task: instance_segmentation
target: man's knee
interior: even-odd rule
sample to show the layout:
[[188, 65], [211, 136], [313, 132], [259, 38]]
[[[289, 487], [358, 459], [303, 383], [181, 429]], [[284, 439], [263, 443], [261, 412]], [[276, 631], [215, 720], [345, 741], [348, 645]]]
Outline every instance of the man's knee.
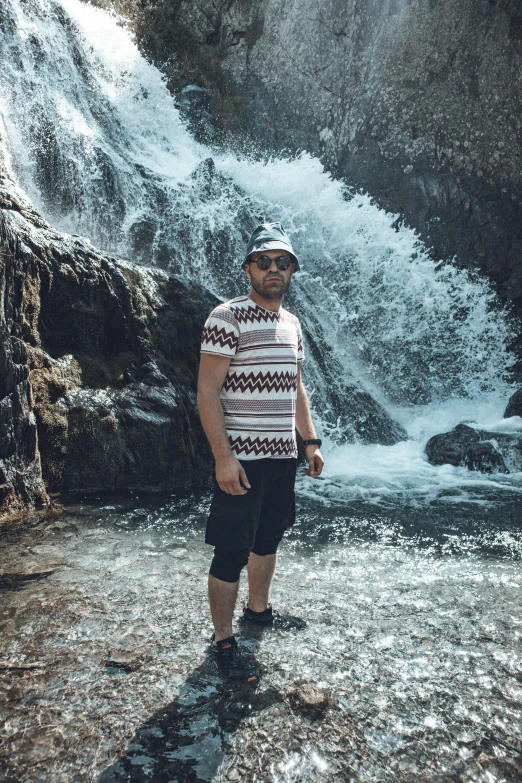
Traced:
[[259, 540], [256, 539], [252, 552], [259, 556], [264, 556], [271, 555], [276, 553], [281, 540], [282, 536], [273, 537]]
[[242, 570], [248, 562], [250, 551], [249, 549], [233, 550], [224, 550], [217, 547], [216, 546], [210, 568], [210, 574], [216, 578], [222, 581], [233, 583], [238, 581]]

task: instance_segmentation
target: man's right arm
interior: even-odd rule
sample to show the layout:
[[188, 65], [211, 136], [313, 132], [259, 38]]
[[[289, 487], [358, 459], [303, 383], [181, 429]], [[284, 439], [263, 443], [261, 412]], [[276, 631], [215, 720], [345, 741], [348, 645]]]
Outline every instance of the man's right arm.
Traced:
[[228, 494], [236, 495], [245, 494], [250, 487], [246, 474], [241, 464], [232, 453], [225, 425], [223, 408], [220, 398], [220, 392], [230, 365], [231, 357], [203, 352], [201, 356], [198, 383], [198, 394], [197, 399], [201, 422], [214, 456], [216, 464], [216, 479], [220, 488]]

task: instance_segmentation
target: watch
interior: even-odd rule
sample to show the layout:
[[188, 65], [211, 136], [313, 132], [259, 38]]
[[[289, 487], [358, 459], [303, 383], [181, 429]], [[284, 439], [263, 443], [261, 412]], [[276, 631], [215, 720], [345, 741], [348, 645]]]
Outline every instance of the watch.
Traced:
[[308, 439], [303, 441], [303, 444], [305, 448], [309, 445], [317, 445], [321, 448], [322, 443], [321, 439]]

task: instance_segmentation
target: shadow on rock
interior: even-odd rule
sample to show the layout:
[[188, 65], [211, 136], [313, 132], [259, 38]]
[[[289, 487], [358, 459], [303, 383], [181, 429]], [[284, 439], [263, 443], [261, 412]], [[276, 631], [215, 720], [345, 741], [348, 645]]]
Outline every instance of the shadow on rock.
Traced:
[[[97, 783], [115, 783], [119, 781], [148, 781], [153, 780], [157, 783], [203, 781], [211, 781], [225, 756], [228, 739], [240, 726], [244, 719], [283, 700], [281, 694], [274, 689], [259, 690], [260, 677], [253, 683], [228, 678], [219, 671], [214, 655], [209, 652], [204, 661], [187, 679], [175, 701], [161, 709], [139, 728], [124, 755], [101, 774]], [[256, 668], [262, 669], [253, 657]]]

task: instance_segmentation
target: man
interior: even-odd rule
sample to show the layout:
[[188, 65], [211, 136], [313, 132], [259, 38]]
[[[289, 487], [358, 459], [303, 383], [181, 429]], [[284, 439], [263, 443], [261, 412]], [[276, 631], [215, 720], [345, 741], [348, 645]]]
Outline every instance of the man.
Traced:
[[215, 459], [214, 493], [207, 525], [205, 541], [215, 547], [208, 582], [209, 599], [214, 629], [211, 648], [220, 656], [240, 656], [232, 627], [241, 570], [247, 564], [249, 591], [248, 605], [244, 610], [241, 622], [284, 628], [302, 628], [307, 624], [298, 618], [285, 616], [273, 611], [269, 601], [269, 592], [276, 565], [277, 549], [285, 530], [293, 524], [295, 516], [296, 427], [304, 441], [308, 466], [303, 472], [312, 477], [319, 477], [324, 465], [300, 372], [300, 363], [304, 357], [301, 327], [298, 319], [280, 306], [299, 263], [281, 223], [266, 223], [257, 227], [249, 241], [243, 266], [251, 285], [249, 296], [240, 296], [217, 306], [206, 321], [202, 339], [198, 394], [198, 405], [202, 423]]

